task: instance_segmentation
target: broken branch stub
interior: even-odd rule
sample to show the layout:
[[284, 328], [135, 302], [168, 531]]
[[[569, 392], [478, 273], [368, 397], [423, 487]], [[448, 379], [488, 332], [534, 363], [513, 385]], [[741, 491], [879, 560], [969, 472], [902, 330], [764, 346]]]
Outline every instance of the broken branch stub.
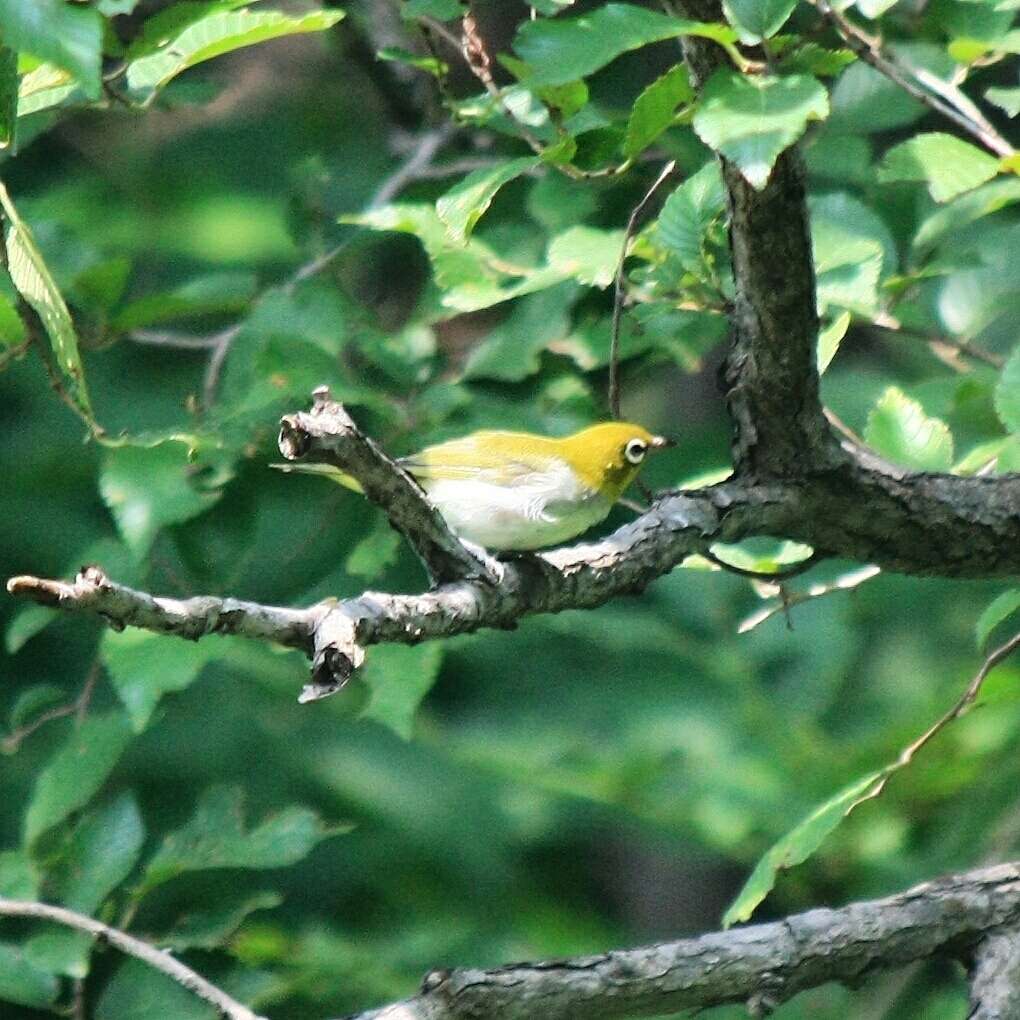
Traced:
[[386, 512], [392, 525], [406, 538], [422, 561], [433, 584], [472, 578], [496, 582], [498, 578], [494, 565], [475, 555], [452, 533], [439, 513], [429, 502], [417, 482], [357, 426], [344, 406], [332, 399], [328, 388], [320, 387], [313, 392], [313, 402], [311, 410], [285, 416], [280, 420], [279, 449], [285, 460], [329, 465], [347, 473], [358, 482], [367, 498]]

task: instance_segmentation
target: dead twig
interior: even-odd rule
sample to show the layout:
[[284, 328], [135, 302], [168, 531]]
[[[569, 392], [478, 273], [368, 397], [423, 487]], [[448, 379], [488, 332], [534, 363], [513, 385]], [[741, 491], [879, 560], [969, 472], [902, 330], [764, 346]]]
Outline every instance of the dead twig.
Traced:
[[909, 66], [883, 52], [880, 40], [869, 35], [850, 21], [826, 0], [812, 0], [820, 13], [833, 27], [849, 48], [864, 61], [898, 85], [914, 98], [951, 121], [995, 154], [1004, 157], [1013, 155], [1015, 150], [968, 98], [956, 87], [940, 80], [932, 75]]
[[0, 916], [46, 920], [88, 934], [94, 939], [111, 945], [163, 974], [214, 1007], [220, 1015], [228, 1020], [264, 1020], [248, 1008], [238, 1002], [196, 972], [173, 957], [170, 952], [151, 945], [119, 929], [111, 927], [85, 915], [60, 907], [34, 901], [14, 900], [0, 897]]
[[47, 710], [34, 719], [6, 735], [0, 743], [0, 751], [5, 754], [12, 754], [18, 751], [23, 741], [49, 722], [72, 715], [76, 715], [76, 725], [81, 725], [87, 713], [95, 687], [101, 673], [101, 661], [97, 658], [91, 666], [81, 690], [74, 700]]
[[630, 244], [642, 216], [663, 184], [671, 177], [676, 169], [676, 160], [671, 160], [664, 166], [651, 186], [642, 198], [632, 210], [628, 220], [614, 279], [614, 301], [612, 317], [609, 368], [609, 381], [608, 398], [611, 416], [615, 419], [620, 419], [619, 365], [619, 336], [624, 298], [623, 278], [624, 266]]

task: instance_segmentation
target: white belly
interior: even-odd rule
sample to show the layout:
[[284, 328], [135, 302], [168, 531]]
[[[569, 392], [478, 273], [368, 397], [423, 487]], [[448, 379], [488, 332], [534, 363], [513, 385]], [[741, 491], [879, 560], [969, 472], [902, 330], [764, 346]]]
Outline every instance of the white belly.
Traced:
[[500, 486], [473, 479], [423, 479], [422, 483], [429, 498], [455, 533], [467, 540], [495, 551], [526, 551], [562, 543], [579, 535], [607, 516], [612, 506], [606, 498], [579, 485], [571, 471], [556, 470], [536, 474], [513, 486]]

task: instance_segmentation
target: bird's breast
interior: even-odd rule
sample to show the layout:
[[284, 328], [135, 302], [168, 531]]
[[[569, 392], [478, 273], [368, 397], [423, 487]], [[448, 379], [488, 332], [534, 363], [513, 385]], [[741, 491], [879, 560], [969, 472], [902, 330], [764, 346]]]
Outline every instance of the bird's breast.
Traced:
[[515, 478], [511, 484], [497, 484], [486, 478], [434, 478], [421, 480], [426, 493], [454, 532], [467, 540], [497, 551], [527, 551], [561, 543], [575, 537], [605, 518], [611, 508], [611, 501], [581, 483], [569, 466], [562, 464]]

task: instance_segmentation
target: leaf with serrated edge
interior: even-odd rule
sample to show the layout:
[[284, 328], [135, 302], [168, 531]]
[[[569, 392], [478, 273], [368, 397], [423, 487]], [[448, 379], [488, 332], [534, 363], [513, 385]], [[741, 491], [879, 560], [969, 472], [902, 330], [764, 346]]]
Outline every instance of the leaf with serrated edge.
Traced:
[[690, 101], [694, 95], [685, 65], [678, 64], [653, 82], [643, 90], [634, 102], [627, 126], [623, 152], [629, 158], [633, 158], [646, 148], [673, 123], [677, 107], [682, 103]]
[[7, 220], [6, 240], [9, 275], [18, 291], [39, 316], [49, 339], [68, 394], [82, 413], [91, 421], [92, 411], [85, 381], [75, 328], [66, 304], [35, 242], [30, 230], [21, 218], [5, 186], [0, 181], [0, 202]]
[[997, 596], [984, 610], [975, 625], [975, 632], [978, 648], [983, 650], [988, 642], [989, 637], [997, 627], [1020, 609], [1020, 589], [1014, 588], [1006, 591]]
[[127, 71], [127, 85], [133, 93], [147, 95], [159, 90], [180, 73], [202, 62], [243, 47], [294, 34], [322, 31], [335, 25], [344, 16], [342, 11], [313, 11], [298, 17], [292, 17], [276, 11], [256, 12], [243, 10], [215, 13], [187, 27], [158, 51], [129, 63]]
[[922, 181], [927, 183], [930, 194], [936, 202], [945, 202], [990, 180], [999, 172], [999, 160], [955, 136], [942, 133], [929, 133], [915, 136], [888, 151], [878, 169], [879, 182]]
[[1020, 435], [1020, 345], [1013, 352], [1003, 369], [995, 389], [994, 401], [997, 414], [1008, 430]]
[[843, 819], [868, 793], [882, 777], [883, 772], [873, 772], [849, 785], [832, 798], [817, 808], [778, 841], [760, 860], [723, 917], [723, 927], [729, 927], [735, 923], [747, 920], [775, 885], [779, 872], [806, 861]]
[[734, 162], [751, 185], [760, 191], [765, 187], [776, 159], [802, 135], [809, 120], [821, 120], [827, 116], [829, 108], [826, 89], [813, 77], [802, 75], [750, 77], [722, 68], [710, 78], [703, 89], [699, 108], [693, 119], [694, 130], [708, 146]]
[[436, 211], [454, 239], [461, 241], [468, 237], [481, 217], [490, 206], [497, 193], [503, 186], [539, 164], [540, 160], [536, 157], [522, 157], [493, 167], [474, 171], [443, 195], [436, 203]]
[[864, 435], [866, 442], [880, 454], [896, 464], [922, 471], [949, 471], [953, 460], [953, 439], [948, 427], [941, 419], [928, 416], [918, 402], [908, 397], [896, 387], [888, 387], [869, 415]]

